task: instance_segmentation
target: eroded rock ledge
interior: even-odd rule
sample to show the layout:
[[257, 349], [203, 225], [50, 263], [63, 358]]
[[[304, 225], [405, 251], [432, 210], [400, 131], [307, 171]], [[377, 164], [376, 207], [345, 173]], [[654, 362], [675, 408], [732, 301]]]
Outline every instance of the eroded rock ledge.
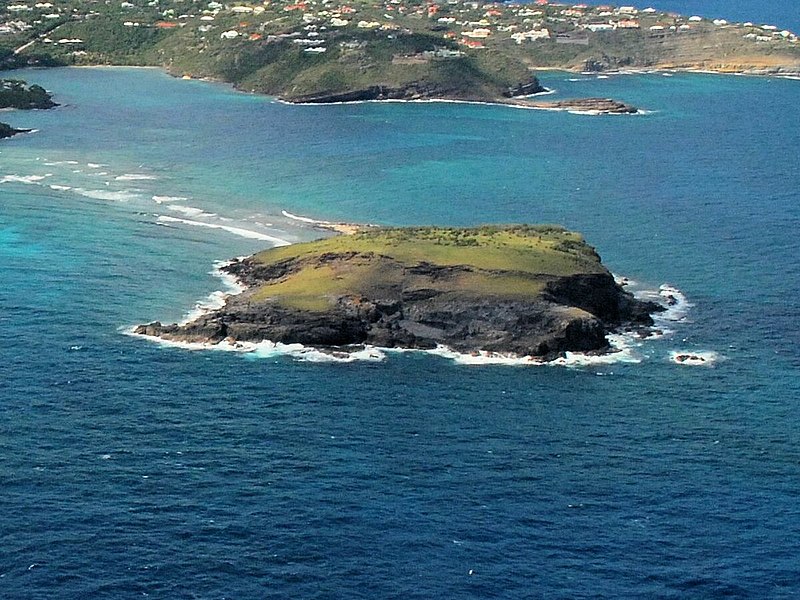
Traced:
[[[325, 92], [291, 97], [284, 99], [288, 102], [299, 104], [324, 104], [348, 102], [358, 102], [380, 100], [446, 100], [487, 101], [487, 95], [478, 91], [469, 92], [463, 89], [449, 89], [433, 83], [418, 82], [396, 87], [381, 85], [375, 85], [361, 89], [343, 92], [329, 93]], [[534, 76], [530, 81], [510, 87], [503, 93], [503, 98], [511, 98], [530, 95], [547, 91]]]
[[440, 344], [461, 352], [485, 351], [551, 359], [566, 351], [602, 351], [608, 348], [607, 333], [624, 327], [645, 328], [653, 324], [650, 314], [663, 309], [657, 304], [639, 301], [622, 289], [601, 263], [595, 251], [577, 235], [559, 228], [517, 226], [500, 228], [458, 229], [382, 229], [271, 250], [234, 262], [224, 268], [249, 287], [244, 293], [229, 297], [224, 307], [184, 325], [153, 323], [137, 327], [136, 333], [175, 341], [212, 343], [269, 341], [323, 347], [337, 347], [367, 344], [384, 347], [430, 349]]
[[617, 100], [605, 98], [582, 98], [580, 99], [570, 99], [551, 101], [535, 101], [523, 99], [517, 99], [509, 100], [505, 103], [531, 108], [571, 111], [584, 113], [599, 114], [636, 114], [640, 112], [638, 108]]

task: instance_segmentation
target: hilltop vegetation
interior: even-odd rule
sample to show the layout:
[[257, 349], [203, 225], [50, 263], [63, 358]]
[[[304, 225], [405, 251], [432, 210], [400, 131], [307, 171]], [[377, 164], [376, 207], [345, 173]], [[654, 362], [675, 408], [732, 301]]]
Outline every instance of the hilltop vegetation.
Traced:
[[531, 68], [563, 68], [595, 71], [624, 68], [701, 68], [725, 71], [800, 72], [800, 45], [795, 34], [770, 25], [736, 24], [682, 16], [646, 9], [546, 5], [487, 4], [462, 0], [300, 0], [230, 3], [193, 0], [138, 0], [100, 3], [75, 0], [54, 0], [42, 3], [8, 5], [0, 11], [0, 59], [7, 67], [25, 64], [106, 64], [162, 66], [174, 74], [221, 79], [245, 89], [296, 100], [377, 88], [390, 97], [446, 97], [470, 99], [495, 99], [508, 94], [533, 92]]
[[289, 276], [254, 285], [251, 300], [277, 302], [287, 306], [312, 310], [327, 310], [343, 295], [373, 296], [390, 293], [389, 289], [410, 289], [418, 285], [419, 265], [426, 265], [433, 269], [452, 269], [446, 277], [435, 278], [425, 284], [440, 292], [456, 291], [460, 294], [502, 297], [534, 296], [543, 290], [544, 282], [553, 277], [605, 273], [598, 256], [579, 235], [557, 227], [545, 226], [516, 226], [512, 227], [485, 227], [473, 229], [445, 228], [407, 228], [368, 230], [349, 236], [343, 236], [268, 250], [253, 257], [253, 265], [260, 272], [289, 265], [305, 265]]

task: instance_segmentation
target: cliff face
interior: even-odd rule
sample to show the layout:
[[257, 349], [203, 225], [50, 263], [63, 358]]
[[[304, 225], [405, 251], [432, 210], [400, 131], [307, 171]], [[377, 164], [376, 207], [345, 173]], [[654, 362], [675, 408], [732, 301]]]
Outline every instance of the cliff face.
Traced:
[[[293, 103], [327, 103], [380, 100], [410, 100], [433, 99], [478, 100], [495, 100], [494, 96], [482, 94], [477, 91], [468, 92], [463, 89], [449, 88], [437, 84], [421, 82], [416, 82], [401, 86], [394, 86], [375, 85], [356, 90], [336, 93], [317, 93], [292, 97], [289, 101]], [[537, 78], [532, 77], [529, 81], [509, 87], [502, 95], [506, 98], [511, 98], [539, 93], [547, 90], [541, 86]]]
[[[154, 323], [138, 327], [137, 333], [178, 341], [218, 343], [224, 340], [249, 342], [270, 341], [323, 347], [368, 344], [376, 346], [425, 349], [443, 345], [462, 352], [484, 351], [551, 358], [565, 351], [590, 351], [607, 349], [606, 333], [622, 326], [645, 327], [652, 324], [650, 313], [661, 309], [656, 304], [640, 302], [624, 291], [604, 268], [577, 267], [574, 273], [526, 273], [514, 270], [500, 271], [470, 264], [438, 264], [415, 262], [374, 252], [344, 251], [307, 254], [264, 264], [257, 256], [234, 262], [226, 269], [251, 287], [243, 294], [231, 297], [223, 308], [183, 326]], [[309, 297], [307, 287], [323, 292]], [[332, 277], [320, 286], [319, 277]]]

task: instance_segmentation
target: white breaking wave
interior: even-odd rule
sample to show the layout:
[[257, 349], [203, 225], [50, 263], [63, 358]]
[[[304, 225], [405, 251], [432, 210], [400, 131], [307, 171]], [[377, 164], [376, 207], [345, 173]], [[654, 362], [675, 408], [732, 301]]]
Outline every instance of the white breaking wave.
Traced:
[[188, 200], [188, 198], [179, 196], [156, 195], [152, 196], [152, 200], [158, 204], [175, 202], [179, 202]]
[[156, 177], [148, 174], [133, 173], [131, 174], [125, 174], [115, 177], [115, 180], [120, 181], [128, 181], [149, 180], [153, 180], [157, 179]]
[[290, 242], [284, 239], [247, 229], [214, 223], [203, 222], [184, 219], [162, 215], [157, 218], [157, 222], [162, 223], [179, 223], [188, 225], [222, 230], [232, 234], [251, 239], [256, 239], [270, 242], [274, 246], [285, 246], [290, 245]]
[[80, 188], [74, 188], [75, 192], [81, 195], [89, 198], [101, 200], [125, 202], [141, 198], [139, 194], [130, 191], [96, 190], [91, 190]]
[[0, 183], [20, 183], [30, 185], [40, 185], [40, 182], [45, 179], [52, 176], [52, 174], [46, 174], [44, 175], [28, 175], [24, 176], [18, 175], [7, 175], [1, 178], [0, 179]]
[[667, 308], [667, 310], [654, 316], [654, 320], [662, 320], [674, 322], [685, 321], [690, 308], [694, 306], [680, 290], [675, 287], [668, 284], [664, 284], [660, 286], [658, 294], [662, 302]]
[[670, 352], [670, 360], [676, 364], [690, 366], [711, 366], [720, 360], [721, 358], [717, 352], [708, 350], [697, 351], [681, 350], [675, 350]]
[[424, 352], [452, 360], [458, 364], [467, 365], [543, 366], [583, 367], [624, 363], [638, 363], [643, 360], [633, 349], [637, 339], [634, 335], [620, 334], [609, 334], [607, 338], [611, 348], [608, 352], [600, 353], [565, 352], [564, 355], [550, 360], [545, 360], [539, 357], [481, 351], [469, 353], [461, 353], [441, 345], [432, 350], [409, 350], [416, 352]]
[[603, 112], [598, 110], [583, 110], [567, 109], [568, 114], [578, 115], [597, 116], [603, 114]]
[[[686, 321], [690, 309], [694, 306], [678, 288], [668, 284], [662, 284], [658, 290], [639, 289], [633, 292], [636, 299], [655, 302], [665, 307], [664, 311], [652, 315], [655, 326], [653, 330], [645, 339], [655, 340], [670, 335], [675, 332], [670, 328], [676, 323]], [[636, 282], [625, 280], [630, 287], [636, 287]]]
[[566, 352], [564, 356], [549, 362], [548, 364], [572, 367], [581, 367], [616, 364], [621, 363], [641, 363], [643, 358], [634, 348], [641, 345], [640, 338], [634, 334], [622, 334], [608, 334], [607, 338], [612, 349], [610, 352], [602, 354], [592, 354], [572, 352]]
[[179, 324], [184, 325], [204, 315], [220, 309], [224, 306], [227, 298], [232, 295], [236, 295], [241, 293], [247, 288], [236, 277], [222, 270], [226, 266], [230, 265], [233, 261], [218, 261], [214, 263], [214, 268], [209, 273], [223, 281], [225, 289], [212, 292], [206, 299], [197, 302], [194, 308], [186, 314], [184, 318]]
[[[547, 361], [536, 357], [488, 352], [460, 353], [442, 345], [430, 350], [416, 349], [381, 348], [369, 345], [352, 349], [321, 349], [300, 344], [286, 344], [269, 341], [255, 342], [222, 341], [217, 343], [176, 341], [133, 333], [133, 328], [128, 328], [125, 333], [150, 340], [164, 346], [198, 351], [203, 350], [247, 353], [254, 358], [272, 358], [284, 355], [299, 360], [310, 362], [337, 362], [346, 363], [362, 361], [376, 362], [385, 360], [388, 353], [422, 353], [442, 357], [461, 365], [484, 366], [494, 365], [511, 366], [560, 366], [574, 368], [625, 363], [638, 363], [642, 361], [627, 344], [620, 339], [625, 336], [609, 336], [613, 351], [603, 354], [567, 353], [562, 357]], [[200, 302], [190, 315], [199, 316], [224, 304], [225, 293], [218, 292], [210, 295], [206, 301]], [[184, 324], [193, 319], [188, 316]]]
[[385, 360], [386, 354], [379, 348], [367, 346], [355, 351], [323, 351], [312, 347], [308, 347], [301, 344], [285, 344], [266, 341], [256, 344], [252, 344], [253, 348], [251, 355], [258, 358], [270, 358], [283, 355], [289, 356], [297, 360], [309, 362], [335, 362], [346, 363], [359, 361], [378, 362]]
[[386, 356], [382, 350], [374, 347], [367, 346], [356, 351], [324, 351], [299, 344], [286, 344], [267, 341], [256, 343], [223, 341], [215, 344], [199, 342], [188, 342], [168, 340], [162, 338], [135, 333], [132, 327], [123, 330], [124, 334], [149, 340], [165, 347], [172, 347], [195, 351], [207, 350], [242, 353], [261, 359], [288, 356], [296, 360], [311, 362], [332, 362], [347, 363], [359, 361], [379, 362], [385, 360]]
[[290, 213], [282, 209], [281, 214], [286, 217], [297, 221], [312, 224], [332, 224], [328, 221], [325, 221], [313, 219], [308, 217], [300, 216]]
[[58, 191], [67, 191], [73, 189], [69, 186], [53, 184], [49, 185], [49, 188]]
[[217, 216], [216, 213], [208, 213], [203, 210], [198, 208], [174, 204], [170, 204], [167, 208], [172, 211], [180, 213], [190, 217], [204, 217], [208, 218]]

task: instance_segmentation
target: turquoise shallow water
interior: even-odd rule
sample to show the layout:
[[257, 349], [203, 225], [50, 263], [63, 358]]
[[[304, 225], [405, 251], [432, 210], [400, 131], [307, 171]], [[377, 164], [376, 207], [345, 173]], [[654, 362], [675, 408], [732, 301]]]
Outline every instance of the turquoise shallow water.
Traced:
[[[800, 592], [795, 542], [800, 531], [797, 503], [800, 280], [797, 239], [800, 127], [794, 113], [800, 81], [695, 75], [638, 75], [599, 79], [554, 72], [541, 77], [559, 96], [610, 95], [649, 109], [644, 117], [595, 117], [474, 105], [397, 103], [293, 108], [210, 84], [174, 80], [153, 69], [75, 69], [24, 72], [24, 77], [54, 90], [63, 107], [51, 112], [9, 113], [3, 119], [40, 130], [0, 145], [0, 457], [0, 596], [11, 598], [87, 597], [250, 598], [792, 597]], [[569, 368], [468, 367], [426, 355], [391, 355], [380, 363], [327, 364], [160, 347], [122, 334], [123, 327], [151, 319], [176, 320], [222, 284], [209, 273], [215, 261], [255, 251], [276, 238], [294, 242], [316, 234], [280, 211], [317, 218], [388, 223], [558, 222], [585, 232], [611, 269], [653, 288], [672, 283], [694, 304], [672, 334], [632, 349], [640, 362]], [[676, 350], [717, 352], [713, 366], [683, 367], [668, 360]]]

